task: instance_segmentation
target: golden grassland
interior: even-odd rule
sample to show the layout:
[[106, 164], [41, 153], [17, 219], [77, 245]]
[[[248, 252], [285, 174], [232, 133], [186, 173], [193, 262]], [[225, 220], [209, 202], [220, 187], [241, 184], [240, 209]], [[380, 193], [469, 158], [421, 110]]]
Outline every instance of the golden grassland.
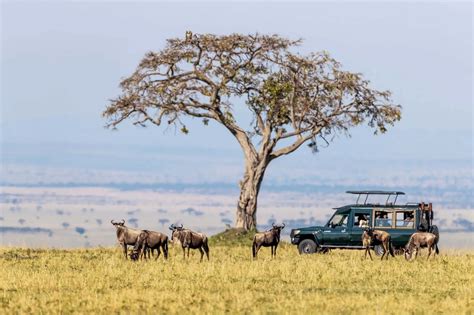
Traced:
[[413, 262], [406, 262], [401, 255], [382, 262], [374, 257], [374, 261], [362, 260], [363, 252], [335, 250], [328, 254], [299, 256], [294, 246], [283, 244], [278, 250], [277, 259], [270, 259], [269, 248], [262, 248], [258, 261], [253, 261], [250, 256], [251, 251], [249, 246], [211, 246], [211, 261], [199, 263], [199, 253], [195, 251], [189, 261], [183, 261], [180, 247], [170, 247], [170, 259], [164, 263], [163, 259], [136, 262], [126, 261], [118, 248], [102, 248], [69, 250], [0, 248], [0, 314], [21, 313], [177, 313], [283, 313], [386, 314], [426, 314], [433, 313], [456, 314], [474, 314], [474, 251], [454, 251], [443, 253], [433, 260], [425, 261], [426, 255]]

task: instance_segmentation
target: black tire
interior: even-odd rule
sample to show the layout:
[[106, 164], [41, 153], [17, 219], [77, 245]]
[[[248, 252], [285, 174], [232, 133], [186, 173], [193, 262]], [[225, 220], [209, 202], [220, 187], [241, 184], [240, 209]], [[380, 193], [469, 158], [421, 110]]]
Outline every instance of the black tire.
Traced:
[[317, 246], [316, 242], [310, 239], [305, 239], [299, 243], [298, 248], [300, 254], [313, 254], [317, 252]]
[[384, 254], [384, 250], [382, 246], [383, 245], [375, 245], [374, 247], [374, 251], [377, 256], [382, 256]]

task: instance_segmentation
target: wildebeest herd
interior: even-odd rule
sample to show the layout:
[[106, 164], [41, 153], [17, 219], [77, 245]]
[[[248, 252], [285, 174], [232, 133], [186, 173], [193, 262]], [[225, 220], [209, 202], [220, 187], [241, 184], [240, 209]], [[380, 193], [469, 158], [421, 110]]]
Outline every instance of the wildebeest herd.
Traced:
[[[115, 226], [117, 239], [119, 243], [122, 247], [125, 258], [129, 256], [133, 260], [150, 258], [154, 251], [157, 250], [156, 260], [161, 255], [160, 247], [163, 251], [165, 261], [168, 257], [168, 235], [154, 231], [134, 229], [125, 226], [125, 220], [118, 222], [111, 220], [111, 224]], [[201, 262], [205, 253], [209, 261], [209, 249], [207, 236], [201, 233], [195, 232], [191, 230], [183, 228], [183, 226], [170, 225], [170, 230], [172, 231], [171, 238], [173, 242], [181, 244], [183, 251], [183, 256], [185, 259], [185, 250], [188, 249], [188, 259], [190, 249], [198, 249], [201, 253]], [[128, 246], [133, 246], [132, 254], [128, 254]]]
[[[168, 257], [168, 235], [155, 231], [135, 229], [125, 226], [125, 220], [118, 222], [111, 220], [111, 223], [115, 226], [117, 239], [123, 249], [123, 253], [126, 259], [130, 256], [132, 260], [144, 259], [151, 258], [155, 250], [157, 251], [156, 260], [158, 259], [162, 250], [165, 261]], [[204, 253], [209, 261], [209, 250], [208, 239], [205, 234], [197, 232], [184, 228], [182, 224], [178, 226], [173, 224], [169, 228], [171, 231], [171, 241], [176, 244], [180, 244], [183, 251], [183, 258], [186, 259], [186, 248], [188, 259], [190, 249], [198, 249], [201, 254], [200, 261], [203, 261]], [[385, 258], [388, 259], [389, 254], [393, 257], [395, 256], [390, 234], [386, 231], [376, 230], [372, 228], [366, 228], [362, 235], [362, 243], [365, 250], [364, 257], [367, 258], [367, 253], [372, 261], [372, 257], [370, 250], [375, 245], [380, 245], [383, 249], [383, 253], [381, 259]], [[428, 248], [428, 260], [433, 250], [439, 255], [438, 243], [439, 237], [432, 233], [426, 232], [417, 232], [412, 234], [407, 244], [403, 250], [406, 260], [411, 260], [414, 252], [416, 258], [421, 248]], [[253, 236], [252, 251], [252, 255], [255, 260], [261, 247], [271, 247], [271, 258], [276, 257], [276, 250], [279, 244], [281, 231], [285, 226], [285, 224], [279, 225], [272, 224], [272, 228], [263, 232], [258, 232]], [[133, 246], [132, 252], [128, 255], [128, 246]]]
[[[429, 232], [416, 232], [411, 235], [407, 244], [403, 250], [406, 260], [411, 260], [413, 252], [415, 252], [415, 259], [418, 255], [418, 253], [421, 248], [428, 248], [428, 260], [431, 255], [433, 249], [437, 255], [439, 252], [438, 246], [439, 236]], [[365, 259], [368, 253], [372, 261], [370, 249], [373, 245], [381, 245], [383, 249], [382, 260], [385, 256], [387, 260], [389, 254], [394, 258], [394, 250], [392, 245], [391, 236], [387, 231], [375, 230], [371, 228], [366, 228], [362, 235], [362, 243], [365, 250]]]

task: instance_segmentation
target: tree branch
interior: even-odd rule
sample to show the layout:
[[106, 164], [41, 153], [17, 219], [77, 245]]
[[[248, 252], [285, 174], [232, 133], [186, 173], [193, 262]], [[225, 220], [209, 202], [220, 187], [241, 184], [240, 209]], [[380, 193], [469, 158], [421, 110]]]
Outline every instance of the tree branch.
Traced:
[[322, 127], [318, 127], [312, 132], [308, 135], [304, 137], [302, 136], [292, 144], [286, 147], [280, 149], [270, 154], [270, 159], [272, 160], [279, 157], [283, 155], [286, 155], [291, 153], [298, 149], [302, 144], [315, 136], [322, 130]]

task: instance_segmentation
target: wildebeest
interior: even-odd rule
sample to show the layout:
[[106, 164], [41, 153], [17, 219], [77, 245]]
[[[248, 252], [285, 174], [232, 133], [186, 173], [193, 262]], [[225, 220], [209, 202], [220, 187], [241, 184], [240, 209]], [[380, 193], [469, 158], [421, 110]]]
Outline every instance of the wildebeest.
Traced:
[[259, 232], [254, 235], [252, 247], [252, 252], [253, 258], [257, 258], [258, 251], [262, 247], [271, 247], [271, 257], [276, 257], [276, 250], [280, 241], [280, 235], [281, 231], [285, 226], [284, 222], [282, 225], [278, 225], [272, 224], [272, 228], [270, 230], [263, 232]]
[[146, 255], [148, 251], [148, 258], [151, 258], [150, 251], [157, 250], [156, 260], [158, 259], [161, 253], [160, 248], [163, 250], [165, 261], [168, 257], [168, 236], [162, 233], [148, 230], [143, 230], [138, 237], [131, 256], [132, 260], [136, 260], [141, 257], [146, 259]]
[[362, 235], [362, 241], [365, 251], [364, 257], [367, 258], [367, 252], [369, 255], [371, 260], [373, 260], [370, 251], [370, 247], [373, 245], [381, 245], [385, 252], [382, 254], [381, 261], [385, 255], [388, 261], [388, 252], [394, 258], [394, 252], [391, 240], [391, 237], [389, 233], [384, 231], [379, 230], [375, 230], [371, 228], [366, 228]]
[[187, 247], [187, 255], [189, 259], [189, 255], [190, 249], [199, 249], [201, 256], [200, 261], [202, 262], [204, 254], [205, 253], [209, 261], [209, 251], [208, 240], [207, 236], [202, 233], [195, 232], [188, 229], [184, 229], [182, 224], [180, 227], [173, 224], [169, 227], [172, 232], [171, 239], [172, 242], [180, 242], [183, 250], [183, 258], [185, 259], [186, 255], [185, 254], [185, 250]]
[[122, 222], [116, 222], [113, 220], [111, 220], [111, 223], [115, 226], [117, 239], [119, 243], [123, 248], [124, 255], [127, 260], [127, 246], [129, 245], [133, 246], [136, 244], [138, 237], [142, 231], [142, 230], [137, 229], [129, 228], [124, 225], [125, 221], [125, 220], [120, 221]]
[[435, 249], [435, 253], [439, 255], [438, 242], [438, 238], [435, 234], [427, 232], [417, 232], [412, 234], [405, 248], [405, 253], [404, 253], [406, 260], [412, 259], [413, 251], [415, 251], [415, 258], [417, 257], [419, 252], [420, 248], [428, 247], [428, 255], [427, 260], [430, 256], [433, 248]]

